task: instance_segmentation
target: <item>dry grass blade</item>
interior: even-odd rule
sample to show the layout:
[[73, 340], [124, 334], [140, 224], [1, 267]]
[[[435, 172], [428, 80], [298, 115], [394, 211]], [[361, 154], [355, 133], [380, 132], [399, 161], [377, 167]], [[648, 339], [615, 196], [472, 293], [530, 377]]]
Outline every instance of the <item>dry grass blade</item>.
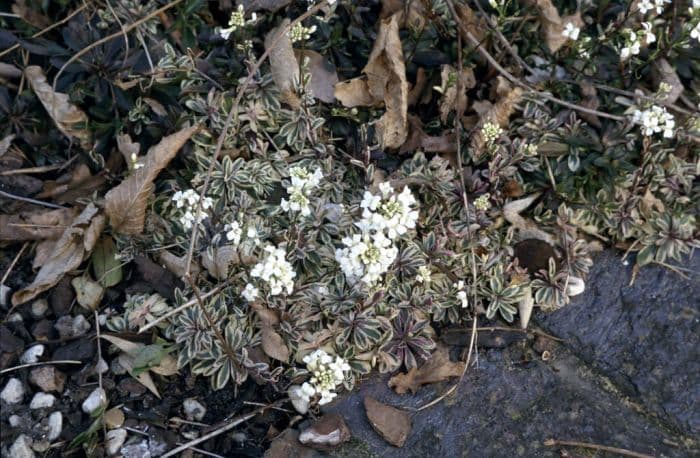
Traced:
[[153, 191], [153, 181], [160, 172], [175, 156], [179, 150], [185, 143], [197, 130], [197, 125], [183, 129], [163, 139], [156, 145], [149, 150], [143, 162], [143, 167], [133, 171], [127, 179], [107, 193], [105, 197], [106, 203], [105, 209], [111, 225], [117, 233], [126, 234], [140, 234], [143, 229], [148, 199]]

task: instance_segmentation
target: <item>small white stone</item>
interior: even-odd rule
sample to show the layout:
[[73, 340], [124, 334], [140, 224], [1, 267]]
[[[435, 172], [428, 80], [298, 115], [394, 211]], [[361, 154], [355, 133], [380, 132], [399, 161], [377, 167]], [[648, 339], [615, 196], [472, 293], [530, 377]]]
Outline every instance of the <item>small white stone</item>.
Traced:
[[85, 318], [83, 315], [77, 315], [73, 320], [72, 326], [72, 330], [73, 336], [81, 336], [85, 334], [90, 330], [91, 326], [89, 322]]
[[48, 421], [48, 432], [47, 437], [49, 441], [53, 441], [59, 438], [62, 431], [62, 425], [63, 421], [61, 412], [55, 411], [49, 416]]
[[585, 283], [583, 279], [574, 276], [570, 276], [569, 279], [567, 289], [567, 294], [570, 296], [575, 296], [580, 294], [584, 292], [585, 288]]
[[35, 454], [31, 447], [31, 439], [25, 435], [21, 433], [17, 438], [11, 447], [9, 451], [9, 458], [34, 458]]
[[19, 426], [21, 421], [21, 417], [17, 415], [11, 415], [8, 419], [8, 423], [9, 423], [11, 427], [15, 428]]
[[48, 408], [53, 406], [56, 400], [56, 399], [53, 395], [41, 392], [35, 394], [30, 404], [30, 409], [35, 409]]
[[0, 307], [6, 308], [8, 306], [9, 302], [9, 298], [11, 290], [12, 289], [3, 284], [0, 284]]
[[103, 358], [99, 358], [97, 363], [95, 366], [95, 372], [98, 373], [102, 374], [106, 373], [109, 369], [109, 366]]
[[19, 323], [23, 322], [23, 318], [21, 314], [17, 312], [11, 314], [7, 319], [8, 322], [17, 322]]
[[15, 378], [11, 378], [7, 383], [4, 388], [0, 394], [0, 399], [1, 399], [8, 404], [15, 404], [21, 401], [23, 397], [24, 393], [24, 388], [22, 383], [19, 379]]
[[24, 364], [34, 363], [38, 362], [39, 357], [43, 355], [45, 349], [44, 345], [36, 345], [31, 347], [24, 352], [20, 358], [20, 362]]
[[45, 452], [49, 449], [51, 444], [48, 440], [43, 439], [41, 440], [34, 440], [31, 446], [34, 451], [41, 453]]
[[126, 439], [127, 435], [127, 430], [121, 428], [111, 430], [106, 433], [106, 450], [109, 455], [116, 455], [120, 450]]
[[188, 420], [193, 421], [191, 420], [201, 421], [204, 417], [206, 413], [206, 407], [194, 398], [188, 398], [183, 402], [183, 406], [184, 412]]
[[38, 319], [43, 318], [46, 313], [48, 309], [48, 301], [45, 299], [37, 299], [32, 303], [31, 308], [31, 314], [33, 318]]
[[85, 413], [90, 414], [94, 412], [99, 408], [104, 405], [105, 405], [107, 400], [105, 391], [101, 388], [97, 388], [92, 391], [82, 404], [82, 409]]

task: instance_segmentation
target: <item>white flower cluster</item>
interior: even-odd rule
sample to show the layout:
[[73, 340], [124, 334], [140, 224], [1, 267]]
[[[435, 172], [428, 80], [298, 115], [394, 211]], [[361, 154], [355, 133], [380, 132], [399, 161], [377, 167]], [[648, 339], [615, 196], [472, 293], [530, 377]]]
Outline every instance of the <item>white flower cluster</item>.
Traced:
[[638, 6], [640, 13], [645, 14], [649, 11], [655, 10], [656, 14], [662, 14], [667, 3], [669, 4], [672, 3], [671, 0], [639, 0]]
[[625, 46], [621, 49], [620, 54], [621, 60], [625, 60], [634, 55], [639, 55], [642, 45], [642, 40], [646, 46], [656, 41], [656, 37], [652, 30], [653, 27], [651, 23], [647, 22], [642, 22], [643, 29], [639, 31], [634, 31], [630, 29], [623, 30], [623, 34], [626, 34]]
[[317, 29], [315, 25], [308, 27], [303, 26], [301, 23], [297, 23], [289, 30], [288, 34], [291, 41], [293, 43], [304, 40], [308, 40], [311, 36]]
[[491, 207], [489, 199], [490, 199], [490, 195], [489, 193], [485, 193], [474, 200], [474, 205], [477, 210], [485, 211], [489, 209]]
[[351, 368], [343, 358], [336, 356], [335, 359], [323, 350], [317, 350], [312, 353], [304, 357], [303, 361], [307, 366], [307, 370], [312, 374], [310, 380], [300, 385], [294, 385], [289, 388], [288, 393], [293, 404], [298, 411], [303, 414], [308, 410], [308, 406], [313, 396], [320, 395], [319, 405], [323, 405], [332, 401], [337, 395], [334, 390], [343, 383], [346, 374]]
[[[235, 246], [239, 245], [243, 236], [243, 227], [238, 221], [234, 221], [231, 223], [226, 225], [224, 229], [226, 231], [225, 235], [227, 240], [231, 242]], [[258, 233], [256, 229], [253, 225], [250, 225], [246, 231], [246, 237], [253, 241], [254, 245], [259, 245], [260, 241]]]
[[468, 303], [467, 293], [465, 289], [465, 286], [464, 281], [461, 280], [457, 283], [452, 286], [459, 291], [457, 293], [457, 298], [460, 300], [462, 309], [463, 308], [467, 308], [469, 304]]
[[309, 205], [309, 197], [312, 191], [318, 187], [323, 175], [320, 169], [316, 169], [312, 174], [304, 167], [291, 167], [290, 172], [291, 183], [286, 189], [289, 196], [289, 200], [283, 198], [280, 203], [280, 207], [285, 211], [292, 212], [300, 212], [302, 216], [308, 216], [311, 211]]
[[419, 283], [424, 283], [426, 284], [431, 282], [432, 280], [432, 273], [429, 267], [425, 265], [423, 265], [418, 268], [418, 273], [416, 277], [416, 281]]
[[573, 23], [569, 22], [565, 25], [563, 32], [562, 30], [562, 35], [567, 38], [572, 39], [570, 40], [575, 41], [578, 39], [580, 32], [580, 28], [576, 26]]
[[228, 23], [229, 27], [227, 28], [217, 28], [217, 32], [223, 39], [227, 40], [233, 32], [249, 23], [255, 22], [257, 20], [257, 16], [255, 12], [251, 13], [251, 18], [247, 22], [245, 18], [245, 12], [242, 4], [237, 7], [237, 9], [232, 12]]
[[256, 264], [251, 271], [250, 275], [255, 278], [259, 278], [269, 284], [271, 296], [279, 295], [286, 289], [287, 294], [291, 294], [294, 287], [294, 280], [296, 273], [291, 265], [286, 259], [286, 250], [269, 245], [264, 250], [267, 254], [264, 260]]
[[656, 133], [663, 132], [663, 136], [666, 138], [672, 138], [674, 133], [675, 123], [674, 116], [666, 111], [665, 107], [653, 106], [645, 111], [636, 110], [633, 114], [633, 122], [641, 125], [643, 135], [650, 136]]
[[418, 210], [413, 209], [417, 202], [407, 186], [398, 196], [389, 183], [381, 183], [380, 188], [380, 195], [375, 195], [366, 190], [360, 205], [363, 210], [362, 219], [355, 224], [360, 229], [360, 233], [341, 239], [344, 247], [336, 250], [336, 259], [349, 281], [354, 282], [360, 280], [370, 285], [378, 281], [391, 265], [398, 254], [398, 249], [394, 246], [393, 241], [415, 227], [418, 216]]
[[481, 133], [486, 143], [490, 144], [494, 143], [503, 132], [503, 129], [498, 125], [490, 122], [486, 122], [481, 129]]
[[259, 289], [252, 285], [253, 284], [248, 283], [245, 287], [241, 294], [246, 300], [246, 301], [251, 302], [255, 300], [258, 297], [259, 293]]
[[[185, 230], [191, 229], [195, 221], [196, 212], [199, 201], [199, 194], [192, 189], [189, 189], [185, 191], [178, 191], [173, 195], [172, 199], [175, 203], [176, 207], [183, 210], [183, 215], [178, 219]], [[201, 218], [203, 219], [207, 217], [206, 211], [211, 208], [212, 208], [214, 203], [212, 199], [208, 197], [204, 197], [202, 204], [202, 213]]]

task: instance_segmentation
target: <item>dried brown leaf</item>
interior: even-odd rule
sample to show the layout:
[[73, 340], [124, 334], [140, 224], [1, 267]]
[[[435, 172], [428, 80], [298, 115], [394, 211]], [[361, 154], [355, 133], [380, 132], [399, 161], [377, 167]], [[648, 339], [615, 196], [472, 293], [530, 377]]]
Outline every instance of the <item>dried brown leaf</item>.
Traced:
[[42, 265], [46, 263], [53, 253], [56, 242], [56, 240], [46, 239], [36, 244], [35, 250], [35, 255], [32, 266], [33, 269], [36, 270], [40, 269]]
[[378, 103], [369, 92], [369, 89], [367, 83], [367, 78], [363, 76], [340, 82], [335, 85], [334, 91], [334, 95], [343, 106], [350, 108], [360, 106], [372, 106]]
[[[168, 270], [179, 277], [183, 277], [187, 272], [186, 257], [179, 257], [166, 250], [162, 250], [157, 253], [158, 261]], [[195, 277], [198, 275], [201, 269], [193, 259], [190, 268], [190, 273]]]
[[241, 261], [237, 250], [234, 246], [228, 245], [213, 248], [213, 257], [207, 251], [202, 257], [202, 264], [209, 273], [215, 278], [219, 280], [225, 280], [228, 276], [229, 269], [232, 264], [237, 264]]
[[429, 136], [423, 131], [420, 119], [416, 115], [408, 114], [409, 134], [406, 141], [399, 150], [399, 154], [411, 153], [419, 149], [429, 152], [441, 153], [447, 159], [457, 168], [456, 156], [453, 155], [456, 153], [456, 138], [454, 134], [448, 134], [440, 136]]
[[307, 60], [308, 70], [311, 76], [309, 84], [309, 89], [312, 95], [317, 99], [327, 103], [332, 103], [335, 101], [334, 92], [334, 88], [338, 81], [338, 76], [335, 66], [327, 59], [317, 52], [312, 50], [294, 50], [295, 57], [300, 64]]
[[572, 15], [562, 17], [554, 5], [551, 0], [536, 0], [536, 6], [539, 11], [540, 21], [544, 35], [545, 41], [550, 51], [553, 53], [557, 52], [568, 40], [563, 34], [566, 24], [571, 23], [576, 27], [581, 28], [584, 24], [581, 15], [578, 11]]
[[487, 23], [481, 18], [467, 5], [461, 2], [455, 2], [455, 9], [460, 21], [464, 26], [479, 42], [483, 42], [485, 37], [485, 33], [488, 29]]
[[405, 65], [399, 33], [399, 15], [394, 15], [387, 19], [381, 20], [379, 30], [371, 53], [368, 62], [363, 71], [367, 76], [367, 85], [370, 95], [376, 100], [383, 100], [386, 111], [377, 124], [378, 139], [383, 148], [398, 148], [406, 141], [407, 131], [408, 86], [406, 79]]
[[300, 79], [300, 75], [299, 66], [295, 57], [291, 40], [288, 33], [285, 32], [290, 23], [290, 19], [285, 19], [278, 27], [271, 30], [265, 37], [265, 47], [269, 52], [269, 58], [272, 77], [276, 85], [279, 90], [282, 101], [286, 103], [296, 110], [302, 105], [295, 91], [295, 85]]
[[[580, 83], [581, 93], [583, 97], [580, 103], [580, 105], [593, 110], [597, 110], [600, 105], [600, 101], [598, 97], [596, 88], [593, 84], [587, 81], [583, 81]], [[578, 115], [583, 119], [592, 125], [601, 128], [601, 122], [598, 116], [590, 113], [579, 111]]]
[[532, 220], [527, 219], [519, 214], [530, 206], [541, 194], [537, 193], [527, 197], [512, 201], [504, 205], [503, 210], [503, 216], [508, 222], [519, 230], [521, 239], [535, 239], [543, 241], [553, 246], [556, 245], [553, 236], [539, 228]]
[[449, 359], [449, 351], [447, 347], [439, 345], [431, 357], [419, 368], [412, 368], [409, 372], [404, 374], [400, 373], [390, 379], [388, 383], [389, 387], [394, 389], [397, 394], [404, 394], [410, 391], [415, 394], [422, 385], [440, 382], [446, 380], [451, 377], [461, 376], [464, 366], [464, 362], [451, 362]]
[[416, 78], [416, 82], [409, 91], [408, 98], [408, 106], [410, 107], [416, 105], [420, 99], [427, 82], [427, 77], [426, 72], [424, 68], [420, 67], [417, 71]]
[[384, 404], [367, 395], [364, 399], [364, 406], [369, 422], [375, 431], [383, 437], [387, 442], [396, 447], [402, 447], [409, 435], [411, 430], [411, 419], [407, 412]]
[[456, 69], [450, 65], [442, 65], [441, 73], [442, 85], [441, 84], [442, 94], [442, 98], [439, 106], [440, 118], [445, 124], [450, 113], [454, 111], [457, 116], [461, 117], [467, 106], [467, 96], [466, 91], [476, 86], [476, 81], [472, 68], [467, 68], [463, 69], [458, 73]]
[[70, 227], [66, 228], [56, 243], [52, 255], [42, 266], [34, 280], [30, 285], [14, 293], [12, 299], [13, 305], [18, 305], [27, 302], [58, 283], [65, 274], [79, 267], [83, 260], [90, 254], [85, 248], [85, 236], [92, 221], [99, 210], [91, 203], [76, 217]]
[[414, 0], [382, 0], [382, 9], [380, 13], [380, 18], [384, 19], [397, 14], [402, 28], [411, 27], [419, 30], [424, 28], [426, 23], [426, 11], [423, 2]]
[[97, 282], [86, 276], [81, 276], [73, 279], [71, 283], [75, 290], [77, 302], [83, 307], [91, 311], [97, 310], [104, 294], [104, 288]]
[[107, 193], [105, 197], [106, 204], [105, 209], [113, 230], [118, 233], [131, 235], [140, 234], [143, 230], [148, 199], [152, 193], [154, 188], [153, 181], [175, 156], [179, 150], [185, 143], [197, 130], [197, 125], [183, 129], [162, 139], [159, 143], [150, 149], [145, 157], [143, 167], [131, 172], [128, 178]]
[[78, 213], [77, 209], [70, 208], [63, 208], [61, 209], [51, 210], [39, 212], [25, 212], [14, 215], [0, 215], [0, 241], [14, 241], [37, 240], [49, 239], [54, 240], [60, 238], [66, 228], [70, 226]]
[[91, 195], [92, 193], [101, 189], [107, 184], [107, 180], [103, 174], [93, 175], [85, 164], [78, 164], [70, 171], [62, 175], [56, 180], [50, 180], [44, 181], [42, 191], [36, 197], [39, 199], [51, 199], [60, 204], [73, 203], [78, 199]]
[[31, 87], [61, 132], [68, 137], [77, 138], [82, 148], [87, 151], [91, 150], [93, 145], [91, 133], [87, 128], [88, 119], [86, 114], [76, 106], [70, 103], [68, 95], [53, 91], [52, 87], [48, 84], [42, 69], [38, 66], [29, 66], [25, 69], [24, 73]]
[[138, 156], [140, 149], [140, 144], [137, 142], [133, 142], [129, 134], [118, 134], [117, 137], [117, 145], [119, 152], [123, 155], [124, 159], [127, 164], [131, 163], [132, 154]]
[[263, 326], [261, 333], [262, 347], [265, 354], [272, 358], [286, 363], [290, 357], [290, 352], [283, 338], [276, 332], [272, 326]]
[[16, 136], [15, 134], [10, 134], [1, 139], [0, 142], [0, 157], [2, 157], [8, 150], [14, 140]]

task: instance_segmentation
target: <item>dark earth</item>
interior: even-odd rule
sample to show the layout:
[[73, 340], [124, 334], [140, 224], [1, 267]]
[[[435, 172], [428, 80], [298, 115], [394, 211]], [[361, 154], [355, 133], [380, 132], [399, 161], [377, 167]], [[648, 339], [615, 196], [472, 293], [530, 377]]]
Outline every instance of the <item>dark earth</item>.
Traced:
[[[371, 396], [387, 404], [412, 409], [430, 402], [451, 386], [450, 382], [421, 388], [417, 395], [396, 395], [387, 385], [388, 377], [375, 378], [362, 384], [325, 410], [343, 414], [355, 438], [333, 454], [340, 457], [371, 456], [393, 457], [458, 456], [560, 456], [565, 448], [571, 456], [607, 456], [598, 450], [544, 445], [546, 439], [574, 441], [617, 447], [654, 456], [682, 457], [700, 455], [697, 439], [700, 435], [700, 306], [700, 258], [696, 256], [687, 261], [689, 280], [663, 267], [643, 268], [631, 287], [632, 265], [624, 265], [617, 254], [609, 251], [597, 256], [584, 293], [562, 310], [548, 314], [536, 313], [534, 327], [566, 341], [559, 343], [541, 336], [500, 348], [485, 349], [479, 352], [477, 364], [470, 367], [456, 394], [435, 406], [412, 414], [412, 431], [405, 445], [400, 449], [388, 445], [369, 425], [362, 405], [364, 396]], [[463, 345], [468, 345], [469, 332], [465, 329]]]

